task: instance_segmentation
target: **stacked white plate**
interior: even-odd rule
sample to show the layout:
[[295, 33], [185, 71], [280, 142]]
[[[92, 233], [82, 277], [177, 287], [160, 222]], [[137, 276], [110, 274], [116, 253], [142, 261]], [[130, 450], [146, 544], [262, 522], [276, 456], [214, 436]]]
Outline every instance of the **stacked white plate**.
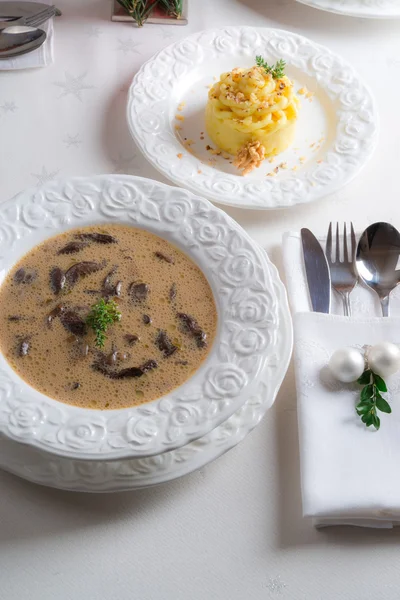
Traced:
[[2, 280], [14, 263], [33, 247], [45, 239], [74, 227], [104, 223], [123, 223], [148, 230], [174, 243], [200, 266], [212, 287], [218, 311], [218, 331], [207, 360], [189, 380], [171, 393], [155, 401], [125, 409], [104, 411], [75, 407], [53, 400], [30, 387], [12, 369], [0, 354], [0, 466], [31, 481], [65, 489], [96, 492], [132, 489], [168, 481], [197, 469], [233, 447], [256, 425], [274, 400], [287, 368], [292, 348], [291, 324], [284, 288], [267, 256], [235, 221], [209, 202], [186, 191], [141, 178], [119, 175], [109, 175], [50, 182], [42, 188], [25, 192], [0, 206], [0, 271]]

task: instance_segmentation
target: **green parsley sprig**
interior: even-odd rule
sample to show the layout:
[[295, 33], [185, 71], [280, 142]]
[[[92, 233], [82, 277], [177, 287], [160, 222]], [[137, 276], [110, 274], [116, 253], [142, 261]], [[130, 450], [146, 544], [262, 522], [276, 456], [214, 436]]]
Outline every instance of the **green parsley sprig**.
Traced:
[[274, 79], [281, 79], [284, 75], [284, 70], [287, 63], [282, 59], [278, 60], [274, 65], [270, 65], [264, 60], [262, 56], [258, 55], [256, 58], [256, 62], [257, 66], [264, 68], [264, 69], [267, 74], [271, 74]]
[[361, 417], [362, 422], [368, 427], [373, 425], [377, 431], [380, 427], [380, 420], [377, 414], [377, 410], [390, 414], [392, 411], [390, 406], [386, 399], [381, 394], [387, 392], [387, 386], [384, 380], [378, 375], [371, 370], [366, 370], [357, 381], [363, 387], [360, 394], [360, 401], [356, 407], [357, 414]]
[[106, 303], [102, 297], [98, 302], [91, 307], [91, 310], [86, 320], [87, 325], [92, 328], [95, 334], [95, 345], [99, 348], [103, 348], [106, 338], [106, 332], [109, 325], [121, 320], [121, 314], [118, 310], [118, 306], [113, 299]]

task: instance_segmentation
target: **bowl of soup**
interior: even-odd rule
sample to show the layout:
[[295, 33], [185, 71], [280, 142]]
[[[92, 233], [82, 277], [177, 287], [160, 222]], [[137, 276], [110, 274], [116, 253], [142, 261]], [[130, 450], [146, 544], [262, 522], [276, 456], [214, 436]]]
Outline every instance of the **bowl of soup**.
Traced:
[[267, 258], [239, 225], [211, 203], [184, 190], [141, 178], [117, 175], [51, 181], [40, 189], [27, 191], [0, 206], [0, 434], [57, 455], [92, 460], [109, 460], [155, 455], [177, 448], [206, 434], [228, 418], [250, 397], [273, 351], [278, 329], [278, 309]]

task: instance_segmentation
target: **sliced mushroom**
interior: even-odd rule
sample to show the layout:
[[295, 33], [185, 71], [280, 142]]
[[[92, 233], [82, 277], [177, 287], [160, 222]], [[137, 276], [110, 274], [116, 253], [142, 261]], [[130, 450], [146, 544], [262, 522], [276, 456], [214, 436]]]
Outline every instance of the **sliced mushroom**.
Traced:
[[142, 317], [143, 323], [146, 325], [148, 325], [152, 323], [151, 317], [149, 315], [145, 314]]
[[20, 284], [31, 284], [37, 277], [37, 273], [36, 271], [32, 269], [20, 268], [15, 273], [13, 278], [15, 283]]
[[113, 343], [112, 350], [105, 358], [105, 361], [107, 365], [111, 365], [111, 366], [129, 359], [130, 356], [129, 353], [123, 352], [118, 351], [114, 344]]
[[174, 258], [159, 251], [157, 251], [154, 253], [156, 257], [170, 264], [174, 264]]
[[58, 267], [54, 267], [50, 273], [50, 286], [54, 293], [57, 294], [65, 287], [66, 279], [65, 273]]
[[99, 361], [95, 362], [92, 366], [95, 370], [112, 379], [116, 379], [137, 378], [142, 377], [145, 373], [158, 367], [158, 363], [154, 360], [148, 360], [140, 367], [129, 367], [118, 371], [109, 369], [103, 363]]
[[71, 310], [68, 310], [60, 314], [60, 318], [61, 322], [65, 329], [73, 334], [78, 336], [82, 336], [87, 333], [87, 329], [85, 321], [75, 312]]
[[50, 327], [51, 327], [53, 320], [58, 317], [65, 311], [65, 307], [63, 305], [59, 304], [47, 315], [46, 322], [49, 328]]
[[207, 346], [207, 342], [206, 340], [207, 336], [205, 332], [201, 328], [198, 324], [195, 318], [185, 313], [177, 313], [177, 316], [181, 323], [184, 331], [192, 335], [195, 340], [198, 347], [203, 348]]
[[158, 368], [158, 364], [156, 360], [152, 359], [151, 359], [147, 361], [139, 368], [141, 369], [143, 373], [147, 373], [147, 372], [155, 369]]
[[105, 263], [99, 263], [92, 261], [82, 261], [72, 266], [66, 271], [65, 275], [67, 283], [70, 287], [74, 286], [81, 277], [85, 276], [98, 271], [105, 267]]
[[139, 338], [137, 335], [131, 334], [125, 334], [124, 337], [129, 346], [133, 346], [138, 340], [139, 342]]
[[62, 255], [66, 254], [68, 255], [77, 253], [85, 248], [89, 245], [87, 242], [71, 241], [62, 248], [57, 252], [58, 255]]
[[118, 281], [114, 286], [111, 281], [111, 280], [118, 268], [116, 265], [105, 277], [102, 284], [102, 288], [101, 292], [103, 296], [107, 297], [114, 296], [120, 297], [121, 293], [122, 285], [122, 281]]
[[118, 240], [114, 237], [110, 235], [106, 234], [98, 233], [89, 233], [85, 233], [75, 234], [75, 237], [79, 239], [92, 241], [93, 242], [103, 244], [109, 244], [118, 243]]
[[20, 357], [23, 357], [28, 355], [30, 350], [30, 344], [28, 339], [23, 339], [19, 344], [18, 349], [18, 353]]
[[168, 357], [175, 353], [178, 349], [178, 347], [172, 343], [167, 334], [164, 330], [160, 330], [156, 338], [156, 344], [161, 352], [165, 355], [163, 356]]
[[172, 303], [176, 298], [177, 292], [177, 287], [176, 283], [173, 283], [169, 291], [169, 298]]

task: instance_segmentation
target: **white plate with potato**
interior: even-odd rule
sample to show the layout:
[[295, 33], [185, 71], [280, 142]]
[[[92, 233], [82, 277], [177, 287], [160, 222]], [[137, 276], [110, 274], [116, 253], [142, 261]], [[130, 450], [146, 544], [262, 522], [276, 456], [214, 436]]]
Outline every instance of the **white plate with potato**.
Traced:
[[366, 18], [376, 18], [383, 19], [400, 17], [400, 4], [398, 0], [297, 0], [297, 1], [309, 6], [337, 14], [348, 16]]
[[244, 208], [267, 209], [288, 207], [318, 199], [341, 188], [359, 172], [371, 155], [376, 143], [378, 124], [377, 110], [370, 92], [351, 66], [327, 49], [299, 35], [280, 30], [248, 27], [231, 27], [225, 29], [199, 32], [164, 49], [144, 65], [136, 75], [130, 88], [127, 112], [129, 127], [135, 142], [149, 161], [170, 180], [216, 202]]

